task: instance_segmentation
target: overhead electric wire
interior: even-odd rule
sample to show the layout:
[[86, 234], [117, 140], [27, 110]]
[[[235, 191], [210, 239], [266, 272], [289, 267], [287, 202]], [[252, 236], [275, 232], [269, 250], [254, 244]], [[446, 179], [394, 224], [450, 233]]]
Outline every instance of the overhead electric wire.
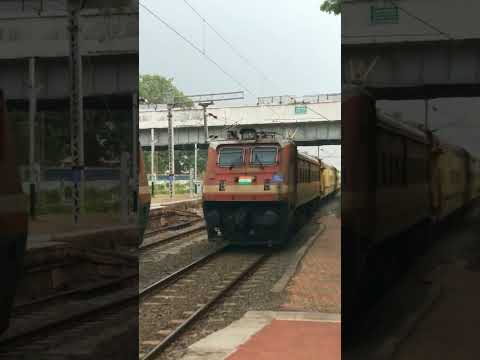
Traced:
[[[271, 79], [270, 79], [257, 67], [237, 50], [230, 41], [229, 41], [212, 25], [186, 0], [184, 0], [185, 3], [212, 31], [230, 47], [233, 52], [252, 68], [256, 71], [266, 80], [270, 82], [276, 86]], [[269, 109], [278, 119], [281, 116], [273, 109], [269, 107]], [[252, 94], [254, 96], [258, 98], [258, 95]], [[272, 121], [275, 122], [275, 120]]]
[[[255, 97], [259, 97], [251, 91], [242, 83], [235, 78], [216, 62], [192, 42], [174, 28], [164, 20], [161, 18], [154, 12], [142, 3], [138, 3], [142, 7], [158, 20], [166, 26], [175, 33], [192, 47], [203, 56], [205, 57], [226, 75], [244, 89], [251, 95]], [[269, 107], [270, 111], [272, 111], [278, 118], [279, 114]]]
[[259, 73], [264, 79], [269, 81], [273, 83], [274, 82], [270, 79], [256, 66], [247, 58], [238, 51], [231, 42], [226, 39], [218, 30], [199, 13], [199, 11], [194, 8], [187, 0], [183, 0], [188, 7], [211, 29], [214, 33], [230, 47], [232, 51], [246, 63], [253, 69]]
[[234, 77], [228, 72], [219, 64], [209, 56], [205, 53], [197, 46], [191, 41], [179, 32], [172, 26], [164, 20], [157, 15], [156, 13], [142, 3], [140, 2], [138, 4], [163, 24], [177, 35], [208, 60], [218, 68], [219, 70], [245, 90], [251, 95], [256, 96], [253, 92], [241, 82]]
[[[183, 0], [186, 5], [211, 29], [215, 34], [229, 46], [234, 53], [252, 68], [259, 73], [262, 77], [273, 85], [278, 89], [278, 86], [247, 58], [238, 51], [231, 42], [224, 37], [211, 23], [206, 20], [194, 6], [192, 6], [188, 0]], [[307, 106], [309, 108], [315, 113], [325, 119], [329, 120], [328, 118], [316, 111]], [[280, 117], [278, 113], [276, 113], [273, 109], [269, 107], [270, 110], [278, 117]]]
[[310, 107], [311, 106], [306, 105], [306, 107], [316, 114], [320, 116], [326, 120], [329, 121], [333, 121], [331, 120], [322, 114]]
[[394, 1], [390, 0], [390, 3], [405, 13], [409, 16], [420, 22], [426, 26], [440, 34], [446, 36], [449, 40], [453, 40], [451, 34], [445, 32], [440, 29], [434, 25], [420, 17], [414, 14], [408, 10], [400, 6], [396, 3]]
[[[208, 60], [216, 66], [219, 70], [244, 89], [251, 95], [255, 97], [259, 97], [254, 93], [241, 82], [228, 72], [219, 64], [209, 56], [201, 49], [191, 41], [183, 35], [167, 22], [159, 16], [152, 10], [141, 2], [138, 4], [168, 28], [172, 31], [193, 48]], [[236, 54], [240, 57], [259, 72], [266, 80], [270, 82], [276, 87], [278, 86], [271, 80], [267, 77], [246, 58], [239, 53], [228, 40], [227, 40], [205, 19], [203, 17], [188, 1], [184, 0], [187, 5], [224, 41], [234, 50]], [[327, 117], [317, 111], [312, 109], [310, 106], [306, 105], [311, 111], [325, 119], [325, 120], [330, 121]], [[280, 116], [272, 107], [267, 107], [278, 119]], [[273, 123], [278, 121], [272, 120]]]

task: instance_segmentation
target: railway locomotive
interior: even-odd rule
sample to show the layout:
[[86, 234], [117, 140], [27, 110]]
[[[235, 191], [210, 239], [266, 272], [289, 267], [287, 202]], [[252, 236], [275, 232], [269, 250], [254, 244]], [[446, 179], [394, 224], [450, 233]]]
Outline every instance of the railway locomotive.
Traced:
[[376, 110], [374, 99], [361, 87], [344, 88], [342, 108], [342, 198], [342, 277], [344, 300], [342, 310], [345, 317], [349, 317], [362, 299], [372, 275], [384, 274], [391, 263], [405, 260], [401, 257], [412, 250], [417, 253], [426, 245], [404, 234], [413, 229], [421, 230], [422, 239], [428, 239], [428, 235], [433, 226], [469, 204], [480, 196], [480, 161], [463, 149], [444, 143], [431, 132], [419, 127], [391, 119]]
[[298, 153], [295, 142], [272, 133], [258, 132], [253, 129], [243, 129], [238, 132], [230, 131], [226, 140], [215, 140], [210, 142], [203, 191], [203, 207], [209, 239], [215, 239], [217, 235], [222, 235], [224, 240], [230, 243], [249, 245], [253, 244], [274, 246], [285, 242], [299, 212], [311, 210], [324, 198], [336, 192], [339, 188], [339, 173], [335, 168], [325, 164], [319, 159]]

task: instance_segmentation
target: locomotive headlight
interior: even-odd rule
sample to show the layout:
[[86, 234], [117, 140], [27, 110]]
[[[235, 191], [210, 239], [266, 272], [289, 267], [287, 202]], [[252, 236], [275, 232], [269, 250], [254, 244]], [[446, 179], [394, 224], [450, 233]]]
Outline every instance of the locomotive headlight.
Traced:
[[264, 191], [269, 191], [270, 189], [270, 180], [268, 179], [266, 179], [264, 185]]

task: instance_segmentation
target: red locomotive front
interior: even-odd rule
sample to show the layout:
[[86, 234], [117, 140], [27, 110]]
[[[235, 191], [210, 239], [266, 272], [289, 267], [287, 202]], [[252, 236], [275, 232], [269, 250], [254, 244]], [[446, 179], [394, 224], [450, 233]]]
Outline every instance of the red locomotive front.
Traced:
[[208, 159], [206, 172], [204, 180], [203, 203], [205, 217], [210, 239], [221, 233], [229, 242], [247, 244], [273, 244], [283, 242], [287, 234], [294, 206], [295, 187], [293, 181], [295, 172], [296, 147], [291, 141], [280, 138], [274, 134], [257, 132], [252, 129], [243, 129], [238, 136], [235, 132], [230, 132], [227, 140], [215, 141], [211, 142], [208, 151]]

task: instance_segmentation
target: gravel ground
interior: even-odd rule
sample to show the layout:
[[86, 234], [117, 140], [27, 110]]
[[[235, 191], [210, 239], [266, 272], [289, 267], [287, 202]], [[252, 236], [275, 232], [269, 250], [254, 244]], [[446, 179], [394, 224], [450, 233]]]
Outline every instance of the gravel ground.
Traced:
[[[463, 295], [457, 288], [448, 295], [449, 286], [469, 284], [466, 277], [458, 277], [452, 282], [447, 281], [450, 267], [461, 261], [465, 263], [459, 268], [474, 271], [480, 257], [480, 243], [478, 242], [480, 207], [478, 203], [467, 212], [459, 214], [440, 226], [435, 235], [433, 244], [426, 253], [416, 259], [409, 269], [397, 279], [387, 293], [378, 301], [366, 315], [354, 335], [355, 341], [346, 344], [344, 358], [349, 359], [366, 358], [389, 342], [393, 336], [400, 339], [403, 327], [408, 319], [416, 316], [428, 297], [432, 288], [441, 285], [448, 298]], [[406, 352], [397, 354], [396, 359], [412, 358], [420, 355], [420, 351], [408, 354], [408, 341], [414, 339], [417, 328], [426, 319], [420, 318], [418, 323], [408, 330], [409, 335], [399, 348]], [[442, 337], [435, 333], [449, 326], [448, 320], [459, 316], [453, 311], [444, 314], [444, 327], [432, 328], [431, 339], [439, 339]], [[442, 296], [431, 304], [426, 316], [431, 316], [442, 303]], [[443, 348], [449, 344], [458, 342], [455, 338], [456, 334], [452, 333], [447, 342], [438, 343], [438, 349]], [[476, 330], [470, 331], [463, 329], [457, 332], [463, 340], [470, 334], [476, 334]], [[465, 311], [466, 299], [464, 304], [456, 309]], [[436, 271], [447, 271], [437, 278]], [[432, 358], [441, 358], [435, 355], [431, 352]], [[470, 287], [475, 290], [475, 284]], [[473, 298], [470, 293], [467, 298]]]
[[192, 262], [222, 245], [218, 243], [208, 242], [206, 232], [201, 232], [166, 244], [160, 245], [149, 248], [141, 252], [139, 258], [139, 266], [140, 270], [139, 279], [139, 288], [142, 289]]
[[[134, 358], [138, 353], [136, 342], [131, 340], [138, 337], [138, 305], [134, 303], [128, 306], [119, 306], [109, 309], [101, 314], [94, 314], [85, 319], [72, 321], [50, 331], [44, 331], [42, 335], [30, 336], [19, 343], [0, 346], [0, 359], [30, 360], [75, 359], [81, 360], [85, 359], [112, 359], [125, 360]], [[67, 310], [59, 307], [55, 310], [50, 309], [50, 316], [46, 318], [48, 321], [55, 317], [62, 317], [62, 312]], [[88, 305], [86, 301], [81, 301], [73, 308], [77, 310]]]
[[242, 271], [248, 268], [259, 258], [259, 254], [250, 251], [232, 252], [228, 250], [219, 254], [207, 263], [187, 274], [171, 286], [154, 292], [141, 302], [140, 311], [140, 349], [143, 354], [163, 339], [164, 335], [157, 333], [160, 331], [171, 332], [180, 324], [175, 322], [184, 320], [202, 305], [207, 303], [238, 275]]
[[181, 359], [190, 345], [204, 337], [227, 326], [234, 321], [239, 319], [248, 311], [256, 310], [258, 311], [279, 310], [281, 305], [285, 302], [286, 294], [274, 294], [269, 291], [281, 277], [287, 267], [292, 261], [297, 251], [308, 239], [311, 235], [315, 234], [319, 226], [318, 220], [323, 216], [333, 213], [339, 216], [340, 208], [339, 196], [326, 202], [296, 234], [294, 239], [285, 248], [278, 250], [253, 274], [249, 278], [244, 280], [231, 291], [203, 317], [189, 329], [173, 344], [167, 348], [165, 352], [156, 357], [161, 360]]

